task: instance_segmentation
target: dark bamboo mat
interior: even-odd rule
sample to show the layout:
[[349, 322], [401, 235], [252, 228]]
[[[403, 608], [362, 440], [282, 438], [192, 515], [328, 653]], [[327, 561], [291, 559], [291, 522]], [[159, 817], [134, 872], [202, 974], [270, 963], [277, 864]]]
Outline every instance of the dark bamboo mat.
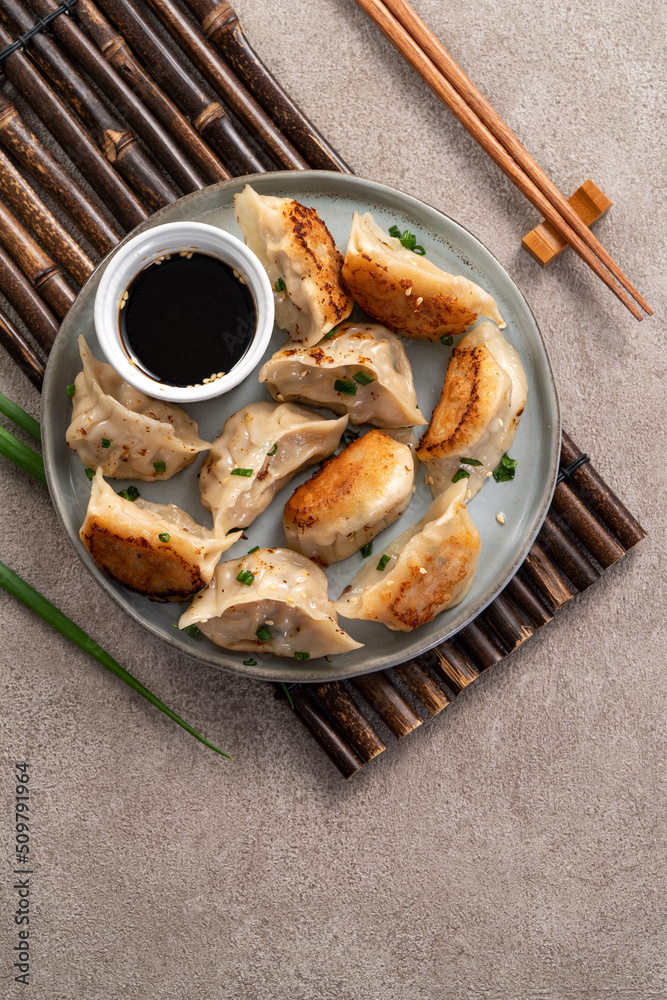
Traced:
[[[249, 45], [233, 10], [224, 0], [63, 0], [0, 0], [0, 43], [3, 75], [0, 92], [0, 315], [0, 343], [37, 388], [41, 388], [45, 361], [61, 320], [96, 263], [129, 231], [159, 208], [185, 194], [228, 177], [277, 169], [351, 170], [289, 98]], [[560, 480], [547, 519], [519, 572], [487, 609], [451, 640], [396, 668], [340, 682], [291, 686], [275, 694], [307, 729], [346, 778], [387, 749], [372, 720], [378, 716], [397, 740], [415, 731], [424, 720], [412, 705], [423, 707], [425, 715], [438, 715], [483, 671], [511, 654], [640, 540], [646, 533], [596, 472], [593, 465], [567, 435], [563, 433]], [[49, 199], [67, 215], [86, 252], [47, 208]], [[40, 120], [39, 132], [49, 136], [46, 146], [27, 125], [26, 114]], [[67, 164], [75, 164], [86, 185], [75, 180]]]

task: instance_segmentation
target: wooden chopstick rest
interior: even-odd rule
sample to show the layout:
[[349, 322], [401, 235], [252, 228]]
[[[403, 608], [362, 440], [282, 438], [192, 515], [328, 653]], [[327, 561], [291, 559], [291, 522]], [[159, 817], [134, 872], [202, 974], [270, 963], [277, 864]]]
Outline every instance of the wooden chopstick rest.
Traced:
[[[522, 247], [544, 268], [568, 247], [567, 243], [548, 220], [544, 220], [522, 239]], [[588, 178], [567, 201], [587, 228], [607, 213], [613, 202]]]
[[383, 720], [398, 739], [405, 737], [422, 723], [421, 719], [392, 683], [383, 671], [351, 678], [351, 683]]
[[451, 700], [430, 675], [425, 668], [413, 660], [394, 667], [396, 673], [433, 716], [437, 715], [450, 704]]
[[318, 697], [352, 746], [354, 751], [367, 763], [386, 750], [386, 746], [374, 729], [362, 713], [341, 681], [334, 681], [312, 685], [306, 685], [307, 690], [312, 692]]
[[58, 320], [39, 295], [3, 246], [0, 246], [0, 291], [15, 310], [36, 342], [48, 353], [53, 345], [59, 326]]
[[316, 702], [306, 689], [306, 685], [298, 684], [291, 689], [290, 694], [295, 713], [320, 745], [344, 777], [350, 777], [363, 767], [364, 762], [345, 741], [324, 715]]
[[45, 370], [45, 365], [22, 335], [14, 326], [5, 315], [0, 312], [0, 343], [21, 370], [38, 390], [41, 391]]

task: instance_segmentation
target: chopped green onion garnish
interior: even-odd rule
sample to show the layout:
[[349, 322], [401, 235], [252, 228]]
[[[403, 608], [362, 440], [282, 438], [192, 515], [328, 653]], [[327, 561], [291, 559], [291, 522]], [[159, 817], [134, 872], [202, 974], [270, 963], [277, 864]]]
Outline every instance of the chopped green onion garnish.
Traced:
[[276, 454], [278, 446], [276, 442], [272, 448], [268, 453], [267, 451], [267, 456], [271, 457], [272, 456]]
[[85, 468], [85, 473], [88, 479], [92, 481], [95, 475], [95, 470], [94, 470], [90, 468]]
[[283, 291], [287, 288], [284, 280], [281, 276], [275, 283], [274, 286], [277, 292]]
[[407, 229], [401, 232], [397, 225], [393, 225], [389, 230], [389, 235], [400, 240], [402, 246], [420, 255], [424, 255], [425, 251], [424, 248], [416, 243], [417, 237], [408, 230]]
[[461, 464], [464, 464], [477, 467], [482, 466], [482, 462], [476, 459], [472, 458], [461, 458], [460, 461]]
[[70, 398], [74, 396], [75, 392], [75, 384], [71, 384], [66, 387], [66, 394], [68, 398]]
[[401, 231], [397, 225], [392, 225], [389, 230], [389, 235], [396, 238], [400, 239], [401, 235]]
[[451, 346], [453, 343], [453, 335], [443, 335], [440, 339], [441, 343], [446, 346]]
[[385, 568], [391, 557], [385, 553], [380, 559], [377, 565], [376, 569], [379, 571], [384, 571]]
[[257, 637], [261, 642], [266, 642], [273, 636], [269, 628], [265, 626], [260, 626], [255, 633]]
[[127, 490], [123, 490], [119, 491], [118, 495], [122, 498], [129, 501], [133, 502], [141, 496], [138, 490], [135, 486], [131, 485]]
[[251, 477], [254, 471], [253, 469], [245, 468], [236, 468], [231, 470], [230, 474], [233, 475], [245, 477]]
[[337, 331], [337, 327], [333, 327], [322, 339], [325, 340], [329, 340], [335, 335]]
[[309, 652], [294, 652], [294, 659], [299, 660], [307, 660], [311, 657]]
[[257, 661], [253, 658], [249, 658], [249, 659], [243, 661], [243, 664], [248, 666], [252, 666], [256, 665]]
[[46, 487], [46, 476], [42, 457], [4, 428], [0, 427], [0, 453], [30, 474]]
[[111, 443], [110, 439], [104, 438], [103, 438], [101, 442], [101, 446], [104, 448], [109, 448]]
[[353, 396], [356, 395], [357, 387], [355, 383], [337, 379], [334, 383], [334, 391]]
[[253, 573], [247, 570], [243, 570], [239, 572], [236, 578], [238, 582], [250, 586], [253, 582], [255, 577]]
[[284, 682], [279, 682], [284, 692], [289, 704], [292, 709], [294, 709], [294, 705], [289, 688], [285, 684]]
[[158, 534], [158, 536], [159, 540], [164, 543], [165, 543], [169, 542], [170, 538], [171, 537], [169, 533], [165, 532]]
[[241, 533], [245, 531], [245, 528], [241, 527], [234, 527], [230, 529], [225, 533], [225, 537], [231, 534], [241, 532]]
[[493, 472], [494, 479], [498, 482], [510, 481], [514, 479], [517, 464], [516, 460], [512, 459], [505, 453], [502, 457], [499, 465]]
[[362, 547], [361, 552], [362, 556], [365, 558], [369, 557], [372, 553], [373, 545], [372, 541]]
[[4, 564], [0, 562], [0, 585], [22, 603], [71, 641], [92, 656], [129, 686], [206, 746], [226, 757], [230, 757], [208, 741], [157, 698], [154, 694], [122, 667], [88, 635], [45, 598], [31, 587]]
[[416, 245], [415, 246], [411, 248], [414, 253], [421, 256], [426, 254], [426, 252], [422, 245]]
[[166, 463], [163, 461], [153, 462], [154, 471], [155, 469], [156, 474], [164, 474], [166, 471]]
[[371, 384], [376, 379], [361, 371], [353, 375], [353, 380], [362, 385], [366, 385]]
[[259, 547], [258, 545], [249, 550], [247, 554], [251, 554], [257, 551], [258, 551]]
[[200, 633], [200, 629], [196, 625], [192, 624], [193, 625], [186, 626], [183, 630], [189, 635], [193, 637]]
[[455, 483], [465, 478], [469, 478], [470, 474], [467, 470], [459, 469], [452, 478], [451, 482]]
[[23, 409], [17, 404], [1, 393], [0, 394], [0, 412], [11, 419], [15, 424], [30, 434], [37, 440], [41, 440], [41, 431], [39, 423]]

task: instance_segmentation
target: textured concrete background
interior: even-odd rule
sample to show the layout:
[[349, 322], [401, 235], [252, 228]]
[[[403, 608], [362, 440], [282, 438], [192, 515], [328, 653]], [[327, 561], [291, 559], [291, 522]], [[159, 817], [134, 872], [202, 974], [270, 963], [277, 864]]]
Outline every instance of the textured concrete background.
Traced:
[[[3, 461], [0, 472], [3, 518], [1, 558], [36, 585], [177, 711], [235, 756], [233, 764], [215, 757], [7, 596], [0, 595], [2, 680], [0, 790], [0, 995], [44, 1000], [348, 998], [352, 1000], [646, 1000], [665, 996], [665, 729], [664, 578], [665, 52], [665, 5], [655, 0], [442, 3], [416, 0], [419, 12], [566, 194], [590, 175], [615, 203], [596, 232], [657, 310], [641, 327], [571, 252], [544, 272], [520, 250], [520, 239], [537, 221], [535, 213], [350, 0], [236, 0], [247, 36], [293, 96], [359, 174], [403, 188], [466, 224], [495, 253], [530, 301], [550, 347], [567, 429], [649, 531], [649, 538], [498, 669], [486, 674], [440, 718], [421, 727], [347, 784], [267, 688], [191, 662], [150, 638], [89, 581], [63, 534], [44, 491]], [[30, 987], [13, 982], [13, 761], [31, 761], [33, 850]], [[38, 414], [38, 394], [1, 358], [0, 388]]]

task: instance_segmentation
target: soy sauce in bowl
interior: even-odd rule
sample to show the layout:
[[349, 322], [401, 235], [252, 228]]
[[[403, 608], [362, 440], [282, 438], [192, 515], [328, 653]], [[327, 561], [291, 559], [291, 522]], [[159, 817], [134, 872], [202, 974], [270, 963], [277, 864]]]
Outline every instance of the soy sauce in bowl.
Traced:
[[120, 334], [126, 350], [136, 365], [157, 382], [178, 387], [189, 387], [209, 384], [232, 370], [247, 353], [255, 333], [257, 318], [253, 297], [244, 279], [227, 263], [206, 253], [191, 250], [166, 254], [148, 265], [135, 276], [122, 296], [119, 317]]

